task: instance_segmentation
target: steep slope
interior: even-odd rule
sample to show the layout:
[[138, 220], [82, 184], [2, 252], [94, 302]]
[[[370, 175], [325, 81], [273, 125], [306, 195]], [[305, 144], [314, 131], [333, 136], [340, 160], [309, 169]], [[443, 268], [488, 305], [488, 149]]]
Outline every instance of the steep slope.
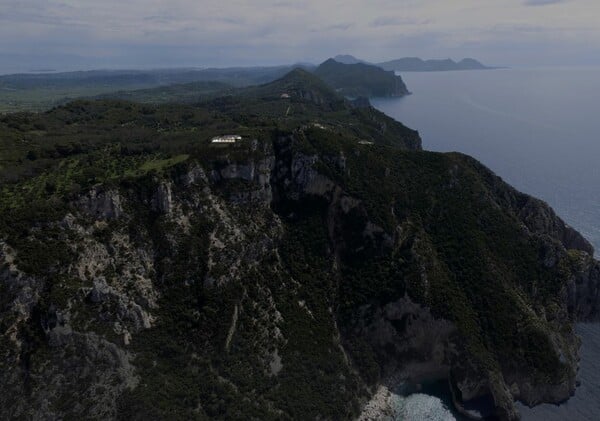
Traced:
[[383, 97], [398, 96], [402, 96], [410, 94], [400, 76], [396, 76], [393, 72], [387, 72], [376, 66], [363, 63], [345, 64], [338, 62], [333, 59], [329, 59], [317, 67], [314, 72], [317, 76], [342, 95], [349, 96]]
[[[541, 202], [516, 191], [469, 156], [421, 152], [416, 133], [368, 108], [356, 109], [304, 73], [296, 72], [271, 84], [198, 106], [149, 106], [116, 101], [76, 102], [43, 114], [16, 114], [0, 118], [0, 145], [15, 155], [5, 158], [0, 209], [0, 414], [2, 418], [171, 419], [352, 419], [380, 385], [448, 378], [459, 406], [467, 408], [476, 399], [487, 400], [499, 419], [516, 419], [513, 397], [529, 404], [564, 401], [575, 390], [578, 348], [573, 321], [598, 319], [600, 264], [591, 257], [591, 246]], [[225, 132], [243, 135], [242, 141], [227, 145], [210, 143], [211, 136]], [[285, 87], [290, 98], [273, 95]]]

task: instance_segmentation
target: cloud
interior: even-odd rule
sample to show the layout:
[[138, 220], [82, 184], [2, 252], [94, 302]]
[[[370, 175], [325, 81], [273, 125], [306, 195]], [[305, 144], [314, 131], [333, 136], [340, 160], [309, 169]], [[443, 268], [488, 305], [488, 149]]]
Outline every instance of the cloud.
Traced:
[[404, 20], [398, 18], [386, 16], [382, 16], [377, 18], [371, 22], [371, 26], [374, 27], [395, 26], [398, 26], [404, 24]]
[[[340, 23], [327, 26], [322, 29], [324, 31], [345, 31], [355, 26], [355, 23], [348, 22], [346, 23]], [[318, 33], [318, 30], [314, 30], [317, 31]]]
[[383, 27], [394, 26], [413, 25], [429, 24], [432, 21], [429, 19], [418, 19], [404, 18], [388, 16], [380, 16], [373, 20], [370, 24], [371, 27]]
[[523, 4], [530, 6], [539, 6], [555, 4], [559, 3], [563, 3], [567, 0], [525, 0]]
[[[49, 57], [83, 57], [81, 63], [96, 63], [99, 56], [105, 65], [197, 65], [278, 64], [300, 60], [317, 62], [346, 50], [367, 61], [379, 61], [403, 56], [442, 57], [472, 56], [492, 63], [514, 65], [510, 45], [526, 45], [531, 54], [522, 53], [524, 62], [535, 62], [537, 51], [554, 50], [558, 62], [562, 55], [600, 45], [600, 29], [596, 22], [600, 12], [599, 0], [517, 0], [509, 2], [469, 0], [309, 0], [171, 0], [0, 0], [0, 55], [14, 61], [26, 55], [43, 66]], [[554, 7], [529, 7], [552, 3], [563, 3]]]

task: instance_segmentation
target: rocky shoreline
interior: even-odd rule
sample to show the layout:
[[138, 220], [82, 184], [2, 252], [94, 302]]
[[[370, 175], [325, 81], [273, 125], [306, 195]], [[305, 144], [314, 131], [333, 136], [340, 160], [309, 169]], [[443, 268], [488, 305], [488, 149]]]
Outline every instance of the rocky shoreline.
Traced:
[[364, 407], [357, 421], [394, 421], [394, 411], [391, 404], [392, 394], [386, 386], [381, 385], [368, 403]]

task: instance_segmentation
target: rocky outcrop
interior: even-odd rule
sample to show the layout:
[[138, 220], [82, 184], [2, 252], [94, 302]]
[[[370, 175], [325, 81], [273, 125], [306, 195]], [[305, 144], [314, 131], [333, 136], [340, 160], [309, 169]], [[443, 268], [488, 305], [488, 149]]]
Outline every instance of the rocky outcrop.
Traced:
[[[9, 264], [0, 272], [0, 280], [3, 292], [1, 320], [3, 324], [2, 351], [2, 367], [0, 378], [6, 389], [0, 398], [1, 413], [29, 419], [60, 418], [66, 408], [57, 407], [53, 403], [61, 401], [68, 404], [68, 413], [81, 416], [93, 414], [98, 418], [106, 417], [113, 418], [116, 414], [116, 399], [124, 389], [136, 387], [138, 379], [130, 362], [131, 355], [118, 345], [99, 336], [95, 332], [81, 329], [82, 317], [75, 309], [78, 289], [73, 290], [67, 301], [60, 304], [52, 303], [45, 309], [41, 301], [48, 287], [45, 279], [23, 275], [15, 263], [14, 252], [5, 243], [1, 243], [0, 261]], [[44, 360], [38, 361], [40, 350], [35, 347], [47, 347]]]
[[[293, 153], [292, 150], [296, 141], [293, 135], [288, 137], [281, 137], [275, 141], [275, 146], [276, 162], [273, 168], [272, 180], [274, 193], [273, 200], [276, 206], [280, 203], [290, 200], [297, 201], [310, 196], [316, 197], [331, 198], [336, 184], [330, 179], [319, 172], [314, 167], [316, 163], [320, 161], [320, 157], [316, 155], [307, 155], [303, 153]], [[339, 165], [345, 167], [345, 157], [340, 156], [339, 161]]]
[[569, 258], [572, 274], [569, 278], [565, 291], [565, 297], [562, 297], [567, 300], [569, 312], [575, 316], [580, 321], [596, 321], [600, 319], [600, 263], [589, 254], [578, 252], [571, 252]]
[[158, 187], [156, 191], [152, 200], [152, 206], [155, 211], [160, 213], [167, 214], [171, 212], [173, 205], [171, 186], [169, 182], [162, 182]]
[[383, 365], [382, 371], [388, 378], [384, 382], [392, 382], [397, 384], [386, 384], [390, 387], [396, 386], [399, 382], [404, 381], [419, 383], [448, 377], [452, 361], [457, 358], [456, 333], [456, 327], [449, 321], [435, 318], [427, 308], [412, 301], [406, 296], [382, 307], [374, 308], [367, 306], [360, 309], [357, 317], [358, 321], [349, 334], [364, 336], [373, 347]]
[[559, 240], [566, 249], [574, 249], [584, 251], [590, 255], [594, 254], [593, 246], [579, 233], [560, 219], [550, 207], [541, 200], [519, 194], [518, 201], [518, 216], [533, 233], [546, 235]]
[[249, 202], [261, 203], [269, 205], [272, 199], [271, 180], [271, 174], [275, 164], [275, 160], [274, 156], [268, 156], [260, 160], [241, 163], [237, 162], [221, 162], [217, 164], [217, 168], [213, 169], [211, 173], [211, 181], [217, 183], [226, 180], [243, 180], [250, 183], [252, 187], [247, 189], [237, 189], [231, 192], [229, 199], [238, 204]]
[[79, 203], [82, 208], [92, 216], [103, 219], [114, 219], [119, 218], [123, 211], [119, 193], [115, 190], [104, 190], [98, 186], [90, 190], [87, 194], [82, 196], [79, 200]]

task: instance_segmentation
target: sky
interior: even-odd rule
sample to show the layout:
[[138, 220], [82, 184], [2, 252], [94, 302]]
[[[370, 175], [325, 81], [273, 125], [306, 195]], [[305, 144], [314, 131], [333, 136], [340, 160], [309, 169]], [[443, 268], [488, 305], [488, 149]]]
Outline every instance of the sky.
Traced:
[[267, 65], [303, 62], [318, 63], [336, 54], [352, 54], [362, 59], [375, 62], [410, 56], [426, 58], [454, 58], [473, 57], [489, 65], [518, 66], [573, 65], [600, 64], [600, 1], [594, 0], [247, 0], [0, 0], [0, 72], [8, 69], [31, 70], [35, 68], [96, 68]]

